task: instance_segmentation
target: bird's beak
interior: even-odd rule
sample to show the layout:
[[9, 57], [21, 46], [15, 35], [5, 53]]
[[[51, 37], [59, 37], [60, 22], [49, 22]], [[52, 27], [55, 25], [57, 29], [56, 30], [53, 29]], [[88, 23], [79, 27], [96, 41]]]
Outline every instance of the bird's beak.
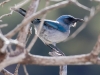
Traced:
[[78, 22], [83, 22], [84, 20], [79, 18], [75, 18], [75, 21]]
[[72, 27], [76, 27], [76, 23], [79, 22], [83, 22], [84, 20], [79, 18], [75, 18], [74, 22], [72, 26]]

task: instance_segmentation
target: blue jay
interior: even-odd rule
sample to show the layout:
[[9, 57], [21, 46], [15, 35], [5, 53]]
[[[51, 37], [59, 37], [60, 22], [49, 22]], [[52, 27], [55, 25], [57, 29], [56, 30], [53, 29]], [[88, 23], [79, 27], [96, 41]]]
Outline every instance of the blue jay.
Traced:
[[[38, 36], [43, 42], [45, 44], [51, 48], [52, 49], [54, 48], [50, 46], [50, 44], [54, 46], [55, 47], [56, 47], [56, 43], [59, 43], [65, 41], [68, 37], [70, 33], [70, 28], [75, 26], [78, 21], [83, 21], [83, 19], [72, 17], [74, 16], [68, 15], [63, 15], [59, 17], [55, 20], [57, 21], [49, 20], [45, 19], [43, 25], [42, 29], [41, 30], [40, 35]], [[39, 24], [40, 26], [41, 19], [33, 19], [35, 20], [31, 21], [33, 25], [34, 23], [35, 34], [37, 35]], [[16, 11], [22, 15], [25, 16], [26, 12], [24, 9], [20, 8], [18, 10], [14, 10]], [[57, 50], [63, 54], [60, 50], [57, 49]]]

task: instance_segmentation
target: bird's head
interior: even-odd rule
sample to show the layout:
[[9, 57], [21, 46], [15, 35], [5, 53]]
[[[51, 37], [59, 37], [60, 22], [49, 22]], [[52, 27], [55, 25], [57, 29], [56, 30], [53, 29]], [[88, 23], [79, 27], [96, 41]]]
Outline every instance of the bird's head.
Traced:
[[69, 26], [71, 27], [75, 27], [77, 22], [82, 22], [83, 20], [83, 19], [72, 17], [74, 16], [68, 15], [64, 15], [60, 16], [57, 20], [58, 22]]

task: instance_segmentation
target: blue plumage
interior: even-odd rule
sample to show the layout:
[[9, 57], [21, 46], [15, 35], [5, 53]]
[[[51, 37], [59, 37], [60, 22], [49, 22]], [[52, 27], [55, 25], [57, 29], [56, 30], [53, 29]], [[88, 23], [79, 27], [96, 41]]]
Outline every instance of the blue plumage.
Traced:
[[62, 26], [61, 26], [59, 22], [56, 21], [46, 20], [44, 22], [44, 26], [45, 24], [50, 26], [53, 27], [53, 28], [58, 30], [62, 32], [66, 32], [68, 30], [66, 29]]

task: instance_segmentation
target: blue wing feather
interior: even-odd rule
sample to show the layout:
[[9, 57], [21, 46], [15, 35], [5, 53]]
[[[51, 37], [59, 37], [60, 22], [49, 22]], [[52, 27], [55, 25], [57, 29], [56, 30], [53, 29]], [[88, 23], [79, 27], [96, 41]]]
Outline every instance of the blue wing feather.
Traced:
[[59, 22], [49, 20], [45, 20], [44, 23], [58, 30], [62, 32], [66, 32], [66, 30], [63, 26], [58, 23]]
[[[46, 26], [51, 26], [53, 28], [58, 30], [62, 32], [66, 32], [67, 29], [66, 29], [56, 21], [46, 20], [44, 22], [45, 27]], [[38, 25], [41, 21], [41, 19], [36, 19], [32, 21], [32, 23]]]

